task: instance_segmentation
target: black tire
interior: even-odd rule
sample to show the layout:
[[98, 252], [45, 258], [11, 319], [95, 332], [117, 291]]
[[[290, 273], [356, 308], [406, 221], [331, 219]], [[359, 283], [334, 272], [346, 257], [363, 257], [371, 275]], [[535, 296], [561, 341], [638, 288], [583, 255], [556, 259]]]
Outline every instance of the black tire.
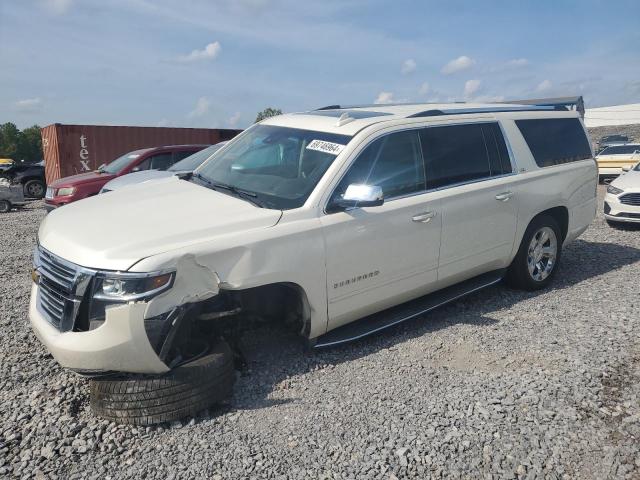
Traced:
[[23, 187], [24, 196], [30, 198], [35, 198], [40, 199], [44, 197], [46, 192], [46, 186], [41, 180], [33, 179], [26, 182]]
[[222, 403], [231, 396], [235, 375], [232, 351], [225, 341], [218, 341], [207, 355], [176, 368], [162, 375], [132, 375], [124, 377], [111, 377], [90, 380], [90, 402], [92, 410], [96, 415], [115, 422], [144, 426], [173, 421], [193, 415], [215, 404]]
[[11, 202], [7, 200], [0, 200], [0, 213], [7, 213], [11, 210], [12, 206]]
[[[532, 220], [526, 230], [518, 251], [507, 272], [506, 279], [507, 284], [514, 288], [530, 291], [539, 290], [548, 286], [552, 281], [556, 273], [561, 257], [563, 240], [560, 228], [557, 221], [553, 217], [546, 215], [540, 215]], [[551, 270], [545, 278], [541, 280], [536, 280], [529, 271], [528, 262], [529, 247], [535, 235], [545, 227], [551, 228], [555, 234], [557, 246], [557, 251]]]

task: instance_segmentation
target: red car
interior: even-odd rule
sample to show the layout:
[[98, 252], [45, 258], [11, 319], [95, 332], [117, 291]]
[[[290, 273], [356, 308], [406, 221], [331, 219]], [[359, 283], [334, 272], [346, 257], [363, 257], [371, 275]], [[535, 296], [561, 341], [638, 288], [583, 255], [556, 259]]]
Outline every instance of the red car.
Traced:
[[94, 171], [66, 177], [55, 181], [48, 186], [45, 197], [45, 208], [49, 211], [75, 201], [98, 194], [101, 189], [106, 183], [115, 178], [133, 172], [148, 170], [165, 170], [175, 163], [209, 146], [210, 145], [176, 145], [150, 148], [137, 150], [128, 153], [101, 167]]

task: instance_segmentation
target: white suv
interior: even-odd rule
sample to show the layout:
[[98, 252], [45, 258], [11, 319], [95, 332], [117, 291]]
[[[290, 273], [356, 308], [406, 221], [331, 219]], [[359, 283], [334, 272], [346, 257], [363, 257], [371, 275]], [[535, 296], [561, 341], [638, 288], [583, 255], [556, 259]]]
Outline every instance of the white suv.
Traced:
[[258, 315], [287, 323], [318, 347], [356, 339], [506, 278], [512, 285], [529, 290], [545, 287], [555, 275], [563, 246], [583, 233], [595, 216], [598, 172], [584, 127], [577, 113], [543, 106], [492, 104], [426, 104], [350, 107], [333, 106], [313, 111], [279, 116], [256, 124], [224, 146], [215, 158], [180, 180], [160, 180], [76, 202], [47, 216], [39, 230], [30, 313], [34, 331], [62, 366], [90, 375], [112, 372], [161, 374], [191, 365], [214, 347], [220, 349], [220, 338], [231, 339], [243, 322]]

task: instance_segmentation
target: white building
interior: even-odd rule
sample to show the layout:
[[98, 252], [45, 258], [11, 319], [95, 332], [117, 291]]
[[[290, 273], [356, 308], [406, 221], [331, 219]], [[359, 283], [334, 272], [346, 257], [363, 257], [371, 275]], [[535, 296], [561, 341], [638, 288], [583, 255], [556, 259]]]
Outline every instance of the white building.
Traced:
[[640, 124], [640, 103], [621, 105], [593, 108], [587, 108], [585, 112], [584, 120], [587, 127], [613, 126], [617, 125]]

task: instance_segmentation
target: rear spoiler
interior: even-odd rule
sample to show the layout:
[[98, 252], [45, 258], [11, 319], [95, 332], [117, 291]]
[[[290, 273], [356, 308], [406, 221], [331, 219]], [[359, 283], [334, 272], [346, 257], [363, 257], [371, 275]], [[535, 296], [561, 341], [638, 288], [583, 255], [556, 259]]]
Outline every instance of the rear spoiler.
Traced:
[[575, 97], [564, 97], [550, 98], [515, 100], [511, 100], [502, 103], [529, 105], [552, 107], [559, 109], [571, 110], [579, 112], [581, 117], [584, 118], [585, 110], [583, 96], [577, 96]]

